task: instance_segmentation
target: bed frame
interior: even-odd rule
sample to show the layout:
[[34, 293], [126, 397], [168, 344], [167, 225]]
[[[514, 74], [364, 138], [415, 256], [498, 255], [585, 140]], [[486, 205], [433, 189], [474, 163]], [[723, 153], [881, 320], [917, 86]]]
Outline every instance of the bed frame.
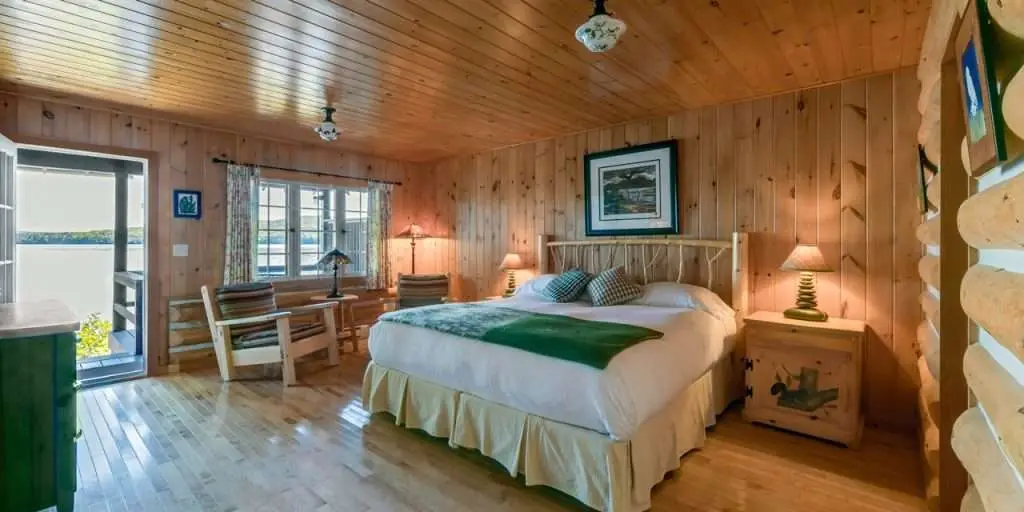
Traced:
[[[575, 267], [595, 271], [621, 265], [642, 283], [667, 280], [703, 285], [717, 292], [737, 312], [737, 332], [731, 353], [674, 398], [664, 409], [638, 427], [630, 439], [612, 439], [608, 435], [532, 415], [371, 362], [363, 379], [362, 406], [371, 413], [387, 412], [394, 416], [395, 424], [422, 430], [436, 437], [447, 438], [451, 447], [477, 450], [502, 464], [512, 476], [522, 475], [527, 485], [543, 485], [558, 489], [592, 508], [615, 512], [639, 512], [651, 508], [651, 490], [670, 472], [679, 468], [681, 456], [704, 445], [706, 427], [711, 426], [727, 404], [742, 397], [743, 362], [742, 321], [748, 311], [748, 239], [745, 233], [734, 233], [731, 240], [709, 240], [678, 238], [637, 239], [623, 238], [577, 241], [556, 241], [545, 235], [538, 237], [537, 267], [540, 272], [555, 272]], [[715, 263], [727, 252], [731, 252], [731, 279], [716, 284]], [[703, 254], [703, 262], [693, 254]]]
[[[595, 272], [622, 265], [628, 275], [644, 284], [654, 281], [688, 282], [704, 286], [714, 291], [733, 307], [737, 314], [738, 328], [742, 326], [742, 321], [749, 313], [749, 234], [734, 232], [730, 240], [696, 239], [679, 237], [671, 238], [621, 238], [557, 241], [550, 235], [538, 235], [536, 260], [539, 273], [560, 273], [572, 267]], [[726, 252], [730, 252], [731, 264], [728, 281], [722, 282], [716, 272], [724, 269], [724, 265], [716, 265]]]

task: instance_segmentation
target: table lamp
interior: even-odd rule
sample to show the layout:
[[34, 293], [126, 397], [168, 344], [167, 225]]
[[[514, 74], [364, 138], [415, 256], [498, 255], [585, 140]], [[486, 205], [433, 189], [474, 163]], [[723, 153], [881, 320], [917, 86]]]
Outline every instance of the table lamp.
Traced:
[[822, 322], [827, 321], [828, 314], [816, 309], [815, 273], [820, 272], [829, 272], [834, 271], [826, 263], [822, 254], [815, 244], [798, 244], [793, 250], [780, 268], [781, 270], [801, 272], [797, 297], [796, 307], [785, 310], [783, 314], [787, 318], [800, 320]]
[[339, 279], [339, 268], [341, 268], [341, 276], [343, 279], [343, 265], [352, 263], [351, 259], [345, 254], [336, 248], [333, 248], [320, 259], [317, 264], [321, 268], [333, 268], [333, 272], [332, 287], [330, 293], [326, 296], [329, 298], [336, 298], [341, 296], [338, 285]]
[[410, 239], [411, 255], [412, 264], [411, 267], [411, 273], [415, 275], [415, 248], [417, 239], [428, 238], [429, 236], [418, 224], [412, 223], [396, 235], [396, 238], [406, 238]]
[[524, 268], [524, 264], [519, 254], [515, 253], [507, 253], [504, 257], [499, 267], [500, 270], [504, 270], [508, 275], [508, 280], [507, 289], [504, 291], [503, 296], [508, 297], [514, 294], [516, 287], [515, 271]]

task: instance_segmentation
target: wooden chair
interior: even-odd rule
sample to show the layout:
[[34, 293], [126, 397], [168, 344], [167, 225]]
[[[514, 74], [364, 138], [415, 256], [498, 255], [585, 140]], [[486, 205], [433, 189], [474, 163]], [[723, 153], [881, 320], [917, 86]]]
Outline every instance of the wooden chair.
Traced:
[[396, 309], [402, 309], [447, 303], [449, 298], [449, 274], [409, 275], [399, 274], [396, 289]]
[[[277, 308], [272, 285], [268, 283], [254, 283], [219, 288], [214, 297], [206, 285], [201, 288], [202, 297], [213, 340], [220, 373], [224, 382], [235, 378], [236, 367], [282, 362], [283, 384], [290, 386], [296, 384], [295, 359], [319, 350], [327, 349], [329, 365], [339, 364], [339, 352], [336, 334], [334, 303], [315, 304], [284, 310]], [[321, 322], [292, 325], [291, 314], [313, 313], [320, 311]]]

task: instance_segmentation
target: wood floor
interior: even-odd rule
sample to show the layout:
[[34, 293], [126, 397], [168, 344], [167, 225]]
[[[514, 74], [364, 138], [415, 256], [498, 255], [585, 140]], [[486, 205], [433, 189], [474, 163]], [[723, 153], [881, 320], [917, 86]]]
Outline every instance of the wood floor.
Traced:
[[[304, 386], [284, 390], [279, 379], [222, 384], [212, 371], [134, 381], [83, 391], [79, 398], [80, 423], [85, 435], [79, 446], [79, 490], [76, 496], [76, 511], [353, 511], [541, 511], [584, 510], [556, 492], [524, 487], [480, 455], [450, 450], [444, 442], [394, 426], [388, 416], [368, 417], [358, 399], [366, 358], [346, 353], [340, 368], [299, 367]], [[868, 431], [860, 451], [851, 451], [822, 442], [743, 423], [737, 411], [731, 409], [713, 431], [705, 448], [684, 457], [681, 470], [654, 489], [654, 511], [892, 511], [923, 511], [913, 440]]]

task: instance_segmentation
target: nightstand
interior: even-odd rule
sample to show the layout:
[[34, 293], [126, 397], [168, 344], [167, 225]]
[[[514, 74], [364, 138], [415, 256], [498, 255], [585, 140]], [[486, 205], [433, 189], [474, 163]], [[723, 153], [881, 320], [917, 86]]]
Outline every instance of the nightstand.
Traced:
[[831, 319], [826, 322], [813, 322], [789, 319], [777, 312], [758, 312], [745, 319], [746, 341], [746, 378], [747, 394], [744, 410], [744, 419], [842, 443], [854, 449], [859, 445], [863, 424], [860, 404], [863, 349], [865, 334], [865, 322], [843, 319]]

